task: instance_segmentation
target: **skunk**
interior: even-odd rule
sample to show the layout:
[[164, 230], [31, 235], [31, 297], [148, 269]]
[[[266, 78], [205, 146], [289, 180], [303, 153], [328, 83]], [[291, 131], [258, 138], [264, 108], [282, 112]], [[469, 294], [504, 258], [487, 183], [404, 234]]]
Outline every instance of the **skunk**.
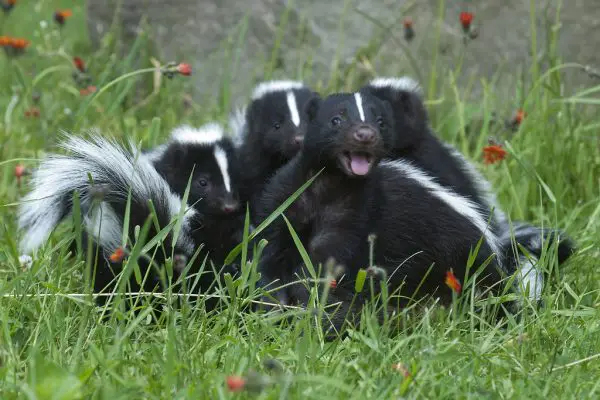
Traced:
[[468, 198], [478, 205], [483, 216], [488, 220], [493, 210], [494, 217], [492, 221], [493, 227], [497, 228], [505, 223], [506, 217], [499, 206], [488, 182], [466, 158], [451, 145], [440, 140], [430, 128], [426, 109], [422, 99], [422, 89], [418, 83], [409, 77], [393, 78], [381, 77], [373, 80], [360, 89], [390, 103], [393, 109], [393, 114], [395, 125], [395, 143], [389, 154], [389, 158], [410, 161], [436, 179], [439, 184], [452, 190], [458, 194]]
[[306, 106], [310, 100], [319, 95], [301, 82], [282, 80], [262, 82], [255, 87], [251, 96], [251, 101], [244, 110], [238, 110], [230, 120], [230, 125], [234, 130], [234, 136], [239, 144], [239, 153], [241, 178], [240, 185], [240, 195], [243, 203], [249, 202], [252, 212], [264, 185], [273, 174], [293, 157], [301, 148], [306, 132]]
[[[158, 226], [151, 223], [148, 241], [182, 213], [181, 229], [175, 244], [172, 229], [164, 240], [164, 252], [159, 246], [147, 253], [154, 256], [155, 264], [161, 265], [173, 254], [181, 262], [173, 266], [175, 274], [181, 273], [186, 261], [192, 259], [198, 247], [203, 246], [203, 253], [198, 256], [190, 272], [197, 272], [206, 255], [217, 265], [221, 265], [228, 251], [241, 241], [244, 216], [240, 213], [236, 195], [237, 169], [232, 143], [224, 137], [218, 126], [210, 124], [199, 129], [183, 126], [174, 130], [168, 144], [142, 155], [131, 142], [128, 150], [114, 141], [95, 134], [88, 140], [68, 135], [61, 147], [72, 155], [51, 155], [44, 160], [32, 176], [32, 190], [24, 199], [19, 211], [19, 226], [25, 232], [19, 247], [23, 253], [35, 252], [47, 239], [54, 228], [73, 211], [72, 198], [75, 191], [79, 193], [86, 233], [99, 248], [104, 260], [95, 275], [94, 288], [96, 292], [103, 291], [112, 281], [121, 264], [110, 260], [110, 254], [122, 244], [122, 234], [129, 194], [131, 199], [128, 237], [134, 238], [136, 225], [143, 226], [154, 208]], [[152, 290], [160, 283], [158, 274], [150, 274], [150, 278], [142, 288], [131, 278], [132, 290]], [[199, 281], [198, 290], [204, 291], [216, 278], [206, 272]], [[187, 205], [182, 200], [192, 168], [194, 168]], [[138, 262], [146, 270], [150, 264], [141, 258]], [[89, 181], [88, 172], [94, 182]], [[206, 271], [212, 268], [207, 264]]]
[[[472, 201], [439, 184], [423, 170], [406, 160], [383, 160], [394, 141], [394, 121], [389, 103], [365, 92], [333, 94], [322, 100], [313, 99], [308, 107], [309, 126], [301, 152], [277, 172], [264, 190], [260, 204], [259, 219], [263, 219], [312, 177], [318, 176], [284, 213], [307, 251], [315, 267], [332, 259], [345, 268], [345, 275], [332, 293], [346, 308], [354, 294], [354, 280], [359, 269], [369, 266], [369, 237], [375, 237], [373, 261], [386, 272], [391, 290], [401, 290], [403, 296], [411, 297], [420, 288], [416, 295], [434, 294], [447, 303], [451, 298], [451, 290], [443, 283], [447, 272], [451, 269], [460, 280], [464, 279], [470, 252], [481, 242], [471, 273], [482, 265], [485, 269], [483, 282], [488, 286], [498, 286], [503, 271], [497, 237], [487, 226], [487, 222]], [[297, 303], [307, 305], [308, 291], [300, 284], [289, 284], [305, 276], [307, 271], [285, 222], [277, 218], [263, 233], [268, 242], [259, 265], [263, 287], [288, 285], [274, 294], [275, 298], [284, 304]], [[406, 304], [406, 297], [399, 302]]]
[[[476, 204], [481, 215], [490, 222], [491, 227], [500, 238], [500, 250], [507, 263], [507, 268], [513, 272], [519, 270], [521, 284], [537, 282], [535, 286], [531, 284], [530, 298], [540, 299], [543, 279], [542, 274], [528, 260], [525, 272], [519, 266], [524, 256], [513, 248], [511, 240], [508, 220], [498, 203], [489, 183], [474, 166], [453, 146], [440, 140], [430, 128], [428, 122], [428, 116], [422, 98], [422, 90], [419, 84], [409, 77], [394, 78], [381, 77], [373, 80], [359, 90], [364, 93], [369, 93], [392, 104], [395, 127], [395, 142], [389, 154], [389, 158], [405, 160], [424, 170], [440, 184], [469, 199]], [[538, 259], [541, 253], [541, 248], [539, 244], [554, 237], [555, 230], [546, 230], [521, 222], [515, 232], [515, 241]], [[559, 263], [564, 262], [573, 251], [573, 241], [562, 234], [564, 240], [559, 243]]]

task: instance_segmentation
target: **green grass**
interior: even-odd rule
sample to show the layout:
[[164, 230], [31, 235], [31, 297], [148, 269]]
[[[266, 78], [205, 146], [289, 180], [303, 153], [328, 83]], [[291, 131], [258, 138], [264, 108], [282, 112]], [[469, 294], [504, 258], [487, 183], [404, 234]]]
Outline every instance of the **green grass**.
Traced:
[[[506, 105], [493, 97], [494, 85], [485, 82], [483, 98], [468, 103], [469, 91], [453, 84], [453, 72], [438, 63], [430, 79], [429, 96], [433, 127], [467, 154], [493, 183], [501, 203], [512, 218], [564, 229], [577, 240], [579, 252], [559, 269], [550, 255], [541, 262], [550, 276], [544, 292], [545, 308], [527, 307], [520, 318], [497, 323], [476, 313], [470, 296], [464, 296], [450, 309], [430, 308], [414, 313], [404, 310], [381, 326], [366, 312], [362, 325], [351, 328], [346, 338], [325, 342], [311, 311], [291, 311], [281, 316], [243, 312], [252, 287], [251, 276], [227, 283], [228, 307], [220, 313], [207, 314], [201, 306], [171, 308], [172, 296], [159, 320], [152, 323], [146, 297], [142, 299], [138, 313], [114, 311], [109, 318], [86, 297], [67, 296], [73, 293], [87, 293], [83, 278], [86, 262], [67, 253], [73, 224], [61, 225], [29, 269], [23, 271], [18, 261], [15, 204], [27, 189], [14, 178], [14, 167], [20, 163], [32, 169], [45, 152], [53, 151], [60, 130], [99, 128], [108, 135], [131, 137], [147, 146], [159, 143], [173, 126], [182, 122], [198, 123], [227, 116], [227, 83], [223, 84], [224, 99], [184, 107], [182, 98], [191, 88], [186, 78], [163, 79], [153, 95], [140, 103], [135, 90], [148, 74], [122, 80], [102, 91], [111, 81], [135, 70], [133, 61], [149, 47], [143, 35], [126, 58], [111, 57], [115, 44], [108, 39], [102, 49], [92, 53], [86, 40], [82, 7], [66, 1], [21, 2], [9, 16], [0, 16], [2, 33], [29, 38], [33, 43], [23, 56], [12, 60], [0, 54], [0, 355], [0, 399], [150, 398], [383, 398], [597, 398], [600, 394], [600, 248], [600, 150], [596, 132], [599, 125], [597, 91], [575, 95], [561, 92], [560, 64], [550, 64], [554, 72], [545, 72], [538, 63], [515, 89], [515, 97], [528, 114], [517, 133], [487, 123], [495, 110], [506, 116]], [[82, 97], [71, 76], [72, 55], [79, 55], [87, 61], [101, 96]], [[510, 151], [508, 158], [495, 166], [483, 166], [480, 152], [490, 135], [500, 139]], [[248, 375], [248, 385], [263, 388], [261, 393], [229, 394], [224, 378], [231, 375]], [[331, 71], [337, 82], [328, 91], [356, 86], [357, 70]], [[73, 7], [74, 15], [59, 33], [50, 17], [57, 7]], [[25, 118], [24, 112], [35, 105], [40, 109], [40, 118]], [[291, 323], [277, 323], [290, 313], [298, 317]], [[42, 17], [50, 23], [46, 31], [39, 28]], [[367, 47], [361, 57], [375, 57]], [[391, 366], [401, 363], [408, 373]], [[41, 95], [37, 105], [33, 99], [35, 93]]]

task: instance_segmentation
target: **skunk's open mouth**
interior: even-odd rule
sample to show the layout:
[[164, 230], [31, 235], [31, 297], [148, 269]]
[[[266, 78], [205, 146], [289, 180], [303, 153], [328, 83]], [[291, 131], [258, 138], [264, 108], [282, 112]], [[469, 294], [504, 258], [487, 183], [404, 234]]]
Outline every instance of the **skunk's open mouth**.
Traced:
[[345, 151], [340, 156], [340, 160], [347, 174], [357, 176], [365, 176], [372, 170], [374, 158], [372, 154], [366, 152], [354, 151]]

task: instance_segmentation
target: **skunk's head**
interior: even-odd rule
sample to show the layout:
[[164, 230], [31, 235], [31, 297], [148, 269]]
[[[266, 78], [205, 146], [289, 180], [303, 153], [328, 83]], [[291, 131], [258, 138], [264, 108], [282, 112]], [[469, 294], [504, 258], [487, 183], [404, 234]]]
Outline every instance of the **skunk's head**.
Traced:
[[188, 203], [203, 214], [214, 215], [228, 215], [239, 211], [240, 205], [237, 187], [237, 176], [238, 172], [234, 147], [230, 139], [225, 137], [222, 127], [214, 122], [197, 128], [183, 125], [173, 130], [170, 140], [165, 146], [150, 154], [157, 169], [177, 194], [183, 196], [187, 187], [190, 176], [193, 171], [189, 194]]
[[394, 149], [401, 150], [407, 149], [415, 145], [427, 132], [428, 118], [422, 97], [422, 89], [416, 81], [408, 77], [392, 78], [381, 77], [373, 80], [361, 89], [361, 93], [369, 93], [382, 100], [389, 102], [392, 108], [395, 128], [395, 138]]
[[251, 151], [261, 155], [270, 157], [282, 162], [286, 162], [294, 156], [301, 149], [307, 129], [307, 105], [311, 99], [320, 96], [300, 82], [294, 81], [267, 81], [256, 86], [252, 94], [252, 99], [246, 110], [245, 120], [246, 124], [245, 140]]
[[388, 103], [366, 93], [347, 93], [333, 94], [322, 100], [316, 99], [311, 102], [308, 107], [308, 114], [310, 123], [301, 158], [312, 168], [328, 167], [337, 169], [347, 176], [352, 177], [362, 177], [367, 176], [385, 155], [393, 140], [393, 120], [390, 107]]

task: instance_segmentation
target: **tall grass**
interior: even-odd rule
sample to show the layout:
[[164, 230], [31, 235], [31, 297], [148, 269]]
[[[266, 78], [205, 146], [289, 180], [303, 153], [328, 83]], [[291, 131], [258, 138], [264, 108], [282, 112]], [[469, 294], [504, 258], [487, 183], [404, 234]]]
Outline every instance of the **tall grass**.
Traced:
[[[176, 298], [171, 291], [156, 297], [136, 295], [136, 310], [115, 309], [110, 313], [94, 304], [85, 287], [86, 257], [75, 257], [69, 253], [73, 222], [61, 225], [28, 269], [20, 266], [14, 207], [26, 190], [26, 176], [20, 186], [13, 173], [17, 163], [33, 169], [38, 159], [54, 148], [60, 130], [99, 128], [107, 135], [132, 138], [144, 146], [157, 145], [175, 124], [225, 118], [232, 103], [228, 78], [239, 69], [236, 48], [244, 44], [247, 20], [238, 25], [225, 52], [232, 68], [224, 78], [221, 97], [183, 105], [183, 95], [192, 89], [183, 76], [170, 80], [153, 70], [151, 63], [135, 66], [150, 39], [142, 34], [124, 58], [116, 57], [114, 37], [93, 53], [84, 38], [84, 9], [73, 5], [74, 17], [59, 31], [51, 26], [40, 29], [39, 15], [49, 21], [55, 8], [67, 2], [19, 2], [11, 15], [2, 17], [2, 33], [23, 36], [39, 31], [32, 47], [20, 58], [0, 57], [0, 339], [0, 398], [46, 399], [107, 398], [398, 398], [597, 398], [600, 391], [600, 275], [598, 242], [600, 238], [600, 153], [598, 145], [597, 86], [571, 95], [564, 93], [560, 72], [579, 65], [562, 64], [556, 52], [556, 35], [546, 45], [553, 61], [546, 71], [536, 60], [514, 91], [527, 116], [514, 133], [494, 122], [493, 112], [504, 107], [492, 96], [497, 82], [484, 82], [480, 101], [469, 100], [468, 88], [455, 85], [456, 72], [436, 61], [422, 81], [428, 83], [428, 103], [434, 129], [465, 152], [491, 181], [510, 218], [563, 228], [578, 241], [579, 252], [559, 270], [551, 253], [542, 258], [542, 266], [551, 277], [543, 293], [545, 308], [527, 307], [521, 316], [499, 322], [480, 314], [477, 299], [463, 295], [448, 309], [434, 306], [419, 310], [405, 309], [379, 324], [375, 305], [364, 309], [361, 324], [349, 326], [346, 337], [327, 342], [312, 310], [291, 309], [267, 314], [246, 312], [251, 301], [256, 300], [256, 259], [239, 279], [227, 279], [220, 291], [227, 306], [220, 312], [206, 313], [200, 300], [175, 308]], [[319, 85], [327, 91], [350, 89], [369, 77], [363, 67], [378, 56], [379, 47], [372, 42], [350, 63], [335, 62], [329, 83]], [[99, 91], [83, 98], [72, 78], [71, 56], [83, 56]], [[483, 166], [480, 151], [491, 135], [509, 150], [509, 157], [498, 165]], [[247, 391], [239, 395], [229, 394], [224, 378], [233, 374], [247, 377]], [[272, 74], [282, 49], [279, 35], [265, 70]], [[265, 247], [247, 234], [239, 250], [245, 259], [247, 246]], [[25, 118], [24, 113], [34, 107], [41, 109], [39, 118]], [[151, 301], [165, 306], [158, 316], [150, 305]], [[537, 49], [535, 29], [532, 25], [532, 50]], [[439, 1], [439, 16], [443, 15], [445, 2]], [[532, 0], [531, 21], [536, 19]], [[140, 85], [151, 91], [138, 92]]]

